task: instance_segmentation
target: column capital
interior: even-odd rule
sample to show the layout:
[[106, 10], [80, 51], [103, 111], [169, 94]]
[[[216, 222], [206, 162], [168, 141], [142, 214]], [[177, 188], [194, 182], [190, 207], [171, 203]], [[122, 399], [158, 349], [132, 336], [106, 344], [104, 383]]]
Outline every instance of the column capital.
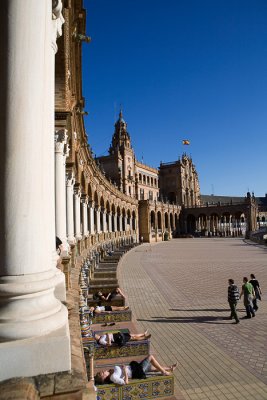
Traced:
[[71, 170], [68, 171], [67, 169], [66, 174], [66, 185], [68, 186], [72, 186], [76, 183], [75, 182], [74, 172]]
[[85, 194], [81, 194], [81, 202], [84, 204], [88, 204], [88, 196]]
[[63, 155], [67, 154], [69, 150], [68, 151], [67, 139], [68, 135], [67, 134], [67, 130], [65, 129], [61, 129], [57, 131], [55, 131], [55, 151], [56, 153], [60, 153]]
[[81, 193], [80, 184], [76, 183], [74, 185], [74, 194], [78, 196], [79, 197], [81, 197]]

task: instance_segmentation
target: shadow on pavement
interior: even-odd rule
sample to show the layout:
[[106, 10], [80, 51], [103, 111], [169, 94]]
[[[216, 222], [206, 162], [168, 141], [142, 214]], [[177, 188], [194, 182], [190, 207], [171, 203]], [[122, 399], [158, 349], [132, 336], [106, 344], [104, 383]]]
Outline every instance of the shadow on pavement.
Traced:
[[152, 319], [137, 319], [137, 321], [155, 322], [164, 323], [199, 323], [218, 324], [229, 324], [230, 320], [229, 321], [229, 317], [224, 317], [204, 316], [198, 316], [194, 317], [190, 316], [191, 317], [152, 317]]
[[194, 312], [203, 311], [203, 312], [207, 311], [208, 312], [227, 312], [230, 310], [228, 309], [203, 309], [205, 308], [201, 309], [181, 309], [173, 308], [169, 310], [172, 311], [177, 311]]

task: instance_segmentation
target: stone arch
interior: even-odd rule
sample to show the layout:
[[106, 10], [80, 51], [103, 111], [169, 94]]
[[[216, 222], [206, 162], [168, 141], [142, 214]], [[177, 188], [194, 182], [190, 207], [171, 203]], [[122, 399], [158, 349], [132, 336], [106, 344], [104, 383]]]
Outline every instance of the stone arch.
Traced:
[[164, 216], [165, 229], [168, 229], [169, 227], [169, 216], [167, 211], [166, 213], [165, 211]]
[[134, 209], [132, 212], [132, 229], [135, 230], [136, 230], [136, 221], [137, 223], [136, 218], [136, 214]]
[[131, 212], [128, 208], [126, 215], [127, 223], [127, 230], [130, 230], [131, 226]]
[[81, 173], [81, 189], [82, 193], [86, 193], [87, 192], [86, 189], [86, 182], [83, 170]]
[[157, 223], [158, 229], [160, 229], [161, 231], [162, 227], [162, 216], [160, 211], [158, 211], [157, 214]]
[[196, 219], [194, 215], [190, 214], [189, 214], [186, 219], [187, 231], [187, 233], [189, 233], [193, 234], [197, 229], [196, 223]]
[[150, 213], [150, 224], [151, 230], [154, 230], [156, 226], [156, 221], [155, 212], [153, 209]]
[[93, 199], [93, 192], [91, 184], [89, 183], [87, 187], [87, 190], [89, 201], [92, 201]]
[[126, 226], [125, 222], [126, 212], [124, 206], [121, 211], [122, 219], [122, 225], [121, 229], [122, 231], [126, 231]]
[[121, 209], [119, 205], [118, 204], [116, 211], [117, 209], [117, 231], [121, 231], [122, 230], [121, 221]]
[[174, 218], [172, 213], [170, 213], [170, 227], [173, 232], [174, 229]]
[[175, 228], [179, 227], [178, 226], [178, 218], [177, 213], [174, 214], [174, 218]]

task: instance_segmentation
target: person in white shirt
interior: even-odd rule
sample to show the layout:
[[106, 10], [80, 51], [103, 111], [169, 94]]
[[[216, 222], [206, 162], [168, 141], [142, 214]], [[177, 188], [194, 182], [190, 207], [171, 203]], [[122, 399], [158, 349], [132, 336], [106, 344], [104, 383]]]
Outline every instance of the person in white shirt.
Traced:
[[114, 343], [120, 346], [127, 343], [127, 342], [131, 340], [134, 341], [139, 341], [143, 340], [148, 339], [152, 336], [148, 332], [148, 331], [143, 332], [145, 333], [135, 334], [128, 332], [123, 332], [105, 333], [101, 335], [99, 334], [95, 334], [94, 336], [97, 343], [102, 345], [105, 346], [110, 346]]
[[95, 376], [95, 385], [99, 385], [103, 384], [114, 383], [120, 385], [124, 385], [129, 383], [129, 379], [142, 379], [146, 378], [146, 372], [161, 372], [162, 375], [170, 375], [178, 365], [176, 363], [168, 367], [164, 367], [160, 365], [153, 355], [149, 355], [149, 356], [139, 363], [135, 361], [131, 361], [129, 365], [121, 365], [123, 366], [116, 365], [113, 369], [100, 371]]
[[129, 306], [111, 306], [107, 305], [109, 306], [102, 306], [90, 307], [90, 311], [93, 313], [99, 314], [103, 312], [123, 311], [125, 311], [129, 309]]

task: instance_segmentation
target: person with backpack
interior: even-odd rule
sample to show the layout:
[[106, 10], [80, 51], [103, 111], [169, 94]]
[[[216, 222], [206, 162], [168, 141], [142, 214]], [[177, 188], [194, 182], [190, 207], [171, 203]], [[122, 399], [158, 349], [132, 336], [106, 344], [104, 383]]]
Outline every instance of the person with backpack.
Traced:
[[228, 302], [230, 307], [231, 313], [229, 319], [235, 319], [235, 323], [237, 324], [240, 322], [238, 317], [236, 309], [238, 300], [239, 300], [239, 291], [238, 287], [234, 284], [234, 280], [233, 279], [229, 279], [228, 282], [229, 283], [228, 290]]
[[249, 282], [247, 277], [244, 277], [243, 280], [242, 290], [240, 296], [240, 300], [243, 295], [244, 297], [244, 307], [245, 305], [247, 315], [243, 318], [248, 318], [255, 317], [255, 312], [253, 308], [253, 300], [255, 297], [255, 293], [253, 285]]

